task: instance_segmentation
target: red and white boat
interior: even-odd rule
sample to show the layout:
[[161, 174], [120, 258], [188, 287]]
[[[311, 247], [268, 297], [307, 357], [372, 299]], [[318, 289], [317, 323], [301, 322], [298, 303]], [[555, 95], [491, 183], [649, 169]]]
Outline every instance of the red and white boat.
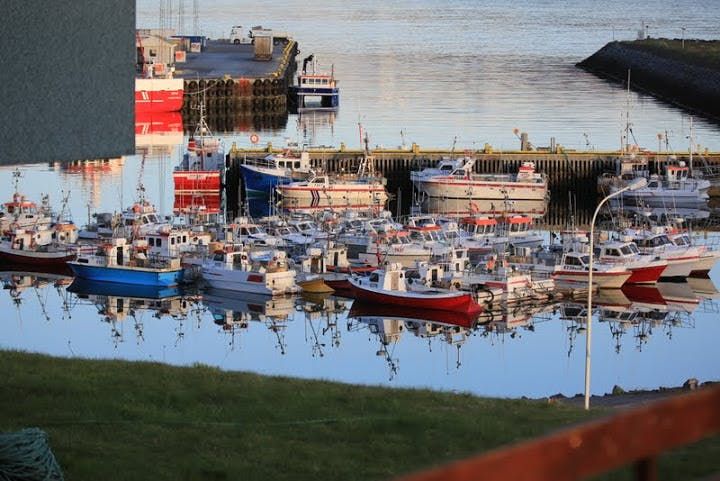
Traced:
[[640, 231], [628, 229], [625, 233], [631, 235], [634, 239], [641, 253], [646, 254], [654, 255], [661, 259], [666, 260], [668, 264], [667, 268], [663, 272], [661, 277], [666, 278], [680, 277], [684, 278], [688, 277], [695, 267], [700, 258], [701, 253], [699, 247], [687, 246], [678, 246], [673, 243], [668, 236], [664, 228], [657, 227], [649, 231]]
[[184, 83], [182, 79], [170, 78], [135, 78], [135, 107], [136, 113], [147, 112], [173, 112], [180, 111], [183, 105]]
[[282, 208], [293, 213], [304, 213], [313, 214], [324, 210], [345, 211], [364, 211], [379, 212], [384, 210], [388, 197], [385, 187], [386, 179], [376, 174], [374, 168], [374, 160], [368, 156], [361, 163], [357, 174], [317, 175], [313, 172], [307, 181], [292, 182], [278, 186], [276, 190], [281, 197]]
[[641, 254], [637, 246], [631, 242], [624, 242], [612, 241], [601, 244], [598, 259], [602, 262], [623, 266], [633, 273], [625, 283], [632, 284], [651, 284], [657, 282], [664, 272], [668, 265], [668, 261], [661, 259], [657, 259], [654, 255]]
[[367, 277], [352, 276], [349, 280], [354, 297], [361, 301], [428, 309], [479, 314], [483, 309], [472, 299], [472, 294], [468, 292], [434, 288], [428, 288], [420, 291], [416, 290], [408, 291], [406, 282], [405, 271], [400, 263], [391, 263], [386, 265], [385, 270], [377, 269]]
[[189, 138], [186, 152], [181, 163], [173, 172], [174, 192], [174, 210], [175, 215], [214, 216], [224, 213], [221, 191], [225, 170], [225, 157], [221, 139], [212, 136], [205, 120], [203, 107], [201, 106], [200, 118], [194, 134]]
[[77, 254], [77, 249], [72, 244], [78, 240], [78, 231], [75, 225], [70, 223], [58, 223], [49, 228], [43, 227], [32, 229], [16, 229], [5, 234], [0, 241], [0, 260], [6, 261], [10, 263], [52, 267], [53, 266], [64, 266], [66, 262], [74, 260]]
[[670, 230], [667, 235], [674, 245], [681, 248], [693, 246], [697, 249], [699, 257], [692, 266], [690, 277], [708, 277], [709, 273], [720, 258], [720, 250], [711, 248], [709, 245], [699, 245], [694, 243], [687, 232]]
[[420, 194], [430, 198], [438, 198], [446, 200], [459, 199], [467, 202], [489, 200], [495, 201], [500, 205], [505, 202], [520, 201], [545, 201], [548, 194], [548, 184], [546, 175], [535, 172], [535, 164], [531, 162], [523, 162], [517, 174], [479, 174], [473, 173], [475, 162], [474, 157], [454, 160], [442, 160], [437, 167], [411, 172], [411, 180]]
[[[589, 266], [590, 254], [578, 252], [567, 252], [562, 255], [561, 262], [556, 265], [552, 273], [552, 277], [557, 281], [562, 281], [583, 284], [587, 286], [589, 281]], [[601, 262], [593, 262], [593, 284], [601, 288], [618, 289], [622, 287], [632, 275], [631, 271], [621, 265], [617, 265]]]
[[16, 170], [13, 174], [14, 178], [15, 191], [10, 201], [3, 203], [0, 212], [0, 232], [4, 232], [10, 229], [44, 227], [50, 225], [52, 221], [48, 196], [43, 196], [41, 208], [36, 203], [28, 200], [26, 197], [18, 192], [18, 184], [21, 176], [20, 172]]

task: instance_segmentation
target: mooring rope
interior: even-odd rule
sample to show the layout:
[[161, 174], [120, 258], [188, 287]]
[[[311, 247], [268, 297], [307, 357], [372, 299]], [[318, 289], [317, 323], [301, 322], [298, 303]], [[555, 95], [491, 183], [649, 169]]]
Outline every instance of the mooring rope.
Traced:
[[64, 479], [61, 469], [50, 448], [47, 433], [37, 428], [28, 428], [15, 433], [0, 434], [0, 481], [60, 481]]

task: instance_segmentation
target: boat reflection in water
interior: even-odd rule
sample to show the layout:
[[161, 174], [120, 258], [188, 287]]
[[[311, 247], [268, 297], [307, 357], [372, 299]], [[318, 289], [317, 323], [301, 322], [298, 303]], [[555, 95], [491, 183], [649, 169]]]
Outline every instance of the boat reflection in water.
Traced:
[[133, 325], [138, 343], [144, 340], [144, 324], [139, 314], [144, 311], [152, 312], [153, 316], [158, 319], [169, 317], [181, 322], [176, 326], [176, 344], [184, 338], [182, 323], [193, 309], [197, 301], [197, 297], [184, 294], [180, 287], [147, 286], [105, 282], [94, 282], [81, 278], [76, 278], [68, 288], [68, 292], [73, 293], [79, 302], [89, 303], [95, 306], [103, 321], [109, 323], [111, 327], [111, 334], [115, 346], [124, 340], [122, 327], [120, 323], [129, 317], [133, 320]]
[[230, 334], [230, 348], [235, 349], [235, 334], [249, 328], [251, 322], [263, 323], [276, 337], [276, 346], [282, 355], [286, 353], [285, 331], [294, 309], [294, 296], [272, 296], [250, 293], [233, 294], [227, 291], [209, 289], [203, 294], [202, 301], [203, 305], [208, 308], [215, 324], [221, 326], [224, 332]]
[[547, 208], [547, 201], [543, 200], [530, 200], [502, 201], [476, 200], [470, 201], [462, 199], [438, 198], [426, 198], [419, 206], [424, 213], [454, 216], [482, 215], [493, 216], [502, 216], [514, 214], [528, 215], [537, 219], [541, 218], [546, 214]]
[[625, 296], [625, 302], [619, 302], [614, 305], [598, 305], [598, 315], [600, 323], [607, 323], [615, 343], [615, 350], [619, 353], [621, 349], [621, 340], [628, 332], [632, 332], [632, 336], [636, 341], [636, 349], [641, 350], [655, 331], [660, 330], [671, 338], [673, 328], [694, 327], [693, 319], [691, 315], [698, 307], [700, 299], [687, 283], [671, 283], [663, 282], [653, 286], [630, 285], [625, 287], [615, 295]]
[[366, 329], [377, 338], [380, 344], [379, 349], [375, 352], [377, 356], [385, 358], [389, 369], [389, 381], [398, 374], [399, 362], [393, 355], [394, 347], [400, 340], [404, 332], [412, 333], [415, 337], [428, 340], [435, 339], [440, 339], [448, 345], [457, 346], [457, 357], [456, 366], [460, 368], [460, 349], [477, 325], [477, 316], [451, 311], [441, 311], [393, 305], [354, 301], [348, 315], [348, 331], [355, 332]]
[[328, 345], [332, 348], [340, 348], [341, 334], [338, 322], [340, 318], [348, 309], [352, 301], [348, 299], [331, 296], [327, 294], [314, 294], [302, 293], [296, 305], [296, 310], [303, 312], [305, 323], [305, 341], [312, 345], [312, 357], [324, 357]]
[[33, 291], [40, 302], [40, 307], [44, 318], [48, 321], [52, 319], [45, 307], [44, 298], [39, 292], [53, 286], [62, 300], [63, 317], [67, 314], [69, 309], [65, 292], [65, 288], [73, 282], [72, 272], [66, 266], [42, 266], [35, 268], [29, 265], [21, 265], [5, 264], [0, 272], [0, 281], [3, 290], [7, 292], [14, 306], [19, 309], [23, 302], [23, 296], [26, 291]]

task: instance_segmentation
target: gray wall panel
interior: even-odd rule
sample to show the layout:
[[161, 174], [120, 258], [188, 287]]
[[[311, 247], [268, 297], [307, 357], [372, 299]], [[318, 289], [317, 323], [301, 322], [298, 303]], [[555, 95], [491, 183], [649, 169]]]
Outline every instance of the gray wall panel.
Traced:
[[135, 0], [0, 0], [1, 19], [0, 24], [0, 163], [5, 164], [114, 157], [134, 153], [134, 73], [135, 51]]

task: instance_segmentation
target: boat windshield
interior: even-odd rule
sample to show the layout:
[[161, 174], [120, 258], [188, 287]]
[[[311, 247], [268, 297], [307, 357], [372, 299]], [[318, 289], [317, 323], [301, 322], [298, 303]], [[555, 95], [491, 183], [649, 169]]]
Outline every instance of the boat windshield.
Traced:
[[625, 245], [627, 246], [622, 246], [620, 249], [623, 255], [629, 255], [633, 254], [632, 250], [631, 250], [629, 245]]
[[639, 250], [637, 246], [633, 243], [632, 243], [628, 245], [628, 247], [633, 254], [638, 254], [639, 252]]

